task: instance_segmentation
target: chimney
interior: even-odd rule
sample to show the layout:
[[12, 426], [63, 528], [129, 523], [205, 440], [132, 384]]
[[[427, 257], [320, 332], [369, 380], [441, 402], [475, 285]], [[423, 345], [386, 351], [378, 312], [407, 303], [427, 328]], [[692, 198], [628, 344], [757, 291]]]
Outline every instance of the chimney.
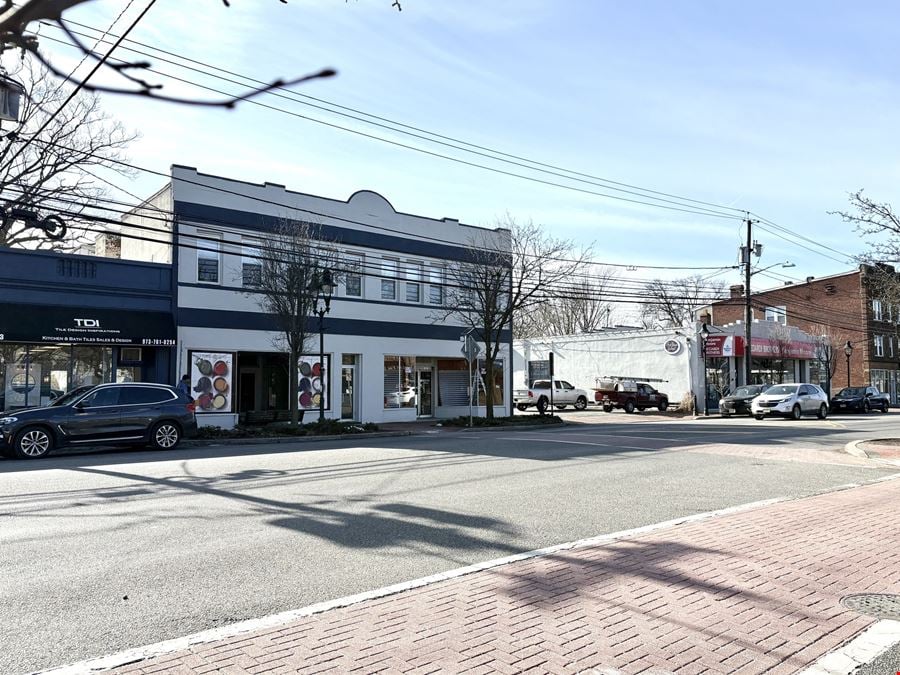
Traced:
[[743, 284], [738, 284], [729, 286], [730, 298], [740, 298], [743, 296], [744, 288]]

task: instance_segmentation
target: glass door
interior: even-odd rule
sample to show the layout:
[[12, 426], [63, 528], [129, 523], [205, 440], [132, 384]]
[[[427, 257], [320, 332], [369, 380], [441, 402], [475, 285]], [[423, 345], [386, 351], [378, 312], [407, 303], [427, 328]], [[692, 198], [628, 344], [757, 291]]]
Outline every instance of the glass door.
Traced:
[[355, 383], [355, 365], [342, 365], [341, 386], [341, 419], [347, 419], [352, 420], [356, 418], [355, 413], [354, 397]]
[[433, 416], [433, 369], [426, 370], [417, 370], [417, 389], [416, 393], [417, 413], [418, 417], [429, 417]]

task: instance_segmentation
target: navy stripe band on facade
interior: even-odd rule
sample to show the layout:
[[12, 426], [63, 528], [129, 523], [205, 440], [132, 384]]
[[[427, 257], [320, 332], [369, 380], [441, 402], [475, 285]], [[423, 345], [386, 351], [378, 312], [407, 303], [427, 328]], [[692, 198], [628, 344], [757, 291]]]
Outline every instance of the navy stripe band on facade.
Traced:
[[[325, 329], [326, 334], [345, 335], [365, 337], [385, 337], [448, 340], [459, 340], [460, 336], [466, 331], [465, 327], [436, 324], [421, 324], [354, 319], [326, 318]], [[183, 327], [196, 327], [243, 330], [279, 331], [276, 319], [273, 315], [256, 312], [242, 312], [219, 310], [196, 309], [181, 307], [178, 311], [178, 326]], [[318, 319], [310, 318], [308, 328], [310, 334], [317, 334]], [[511, 343], [511, 331], [502, 331], [501, 339], [504, 344]]]
[[[407, 254], [449, 260], [467, 261], [471, 259], [471, 252], [466, 246], [445, 244], [348, 228], [321, 224], [322, 232], [325, 238], [341, 244], [371, 248], [399, 254]], [[206, 223], [208, 227], [229, 227], [242, 228], [256, 231], [271, 232], [283, 218], [274, 216], [181, 201], [174, 201], [174, 212], [177, 219], [202, 224]]]

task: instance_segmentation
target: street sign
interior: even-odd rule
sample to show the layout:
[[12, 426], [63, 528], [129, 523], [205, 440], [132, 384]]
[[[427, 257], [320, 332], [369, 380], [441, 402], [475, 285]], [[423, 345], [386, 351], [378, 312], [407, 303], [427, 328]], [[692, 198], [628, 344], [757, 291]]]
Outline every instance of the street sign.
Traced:
[[461, 349], [461, 352], [465, 357], [467, 361], [472, 362], [477, 358], [481, 351], [480, 347], [476, 340], [470, 335], [466, 335], [464, 343]]

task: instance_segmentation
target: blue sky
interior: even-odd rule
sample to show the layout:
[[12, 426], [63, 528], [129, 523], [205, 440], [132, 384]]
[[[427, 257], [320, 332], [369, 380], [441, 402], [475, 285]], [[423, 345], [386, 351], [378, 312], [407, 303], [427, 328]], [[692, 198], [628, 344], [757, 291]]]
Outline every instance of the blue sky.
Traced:
[[[900, 9], [895, 3], [664, 1], [633, 2], [522, 0], [403, 0], [403, 12], [390, 8], [390, 0], [290, 0], [234, 0], [228, 10], [217, 0], [159, 1], [131, 37], [260, 79], [294, 76], [332, 65], [339, 77], [304, 85], [298, 91], [463, 140], [618, 181], [756, 212], [796, 232], [850, 255], [864, 248], [857, 235], [827, 211], [845, 207], [847, 192], [861, 187], [881, 200], [895, 201], [900, 168], [900, 85], [896, 33]], [[246, 180], [277, 182], [297, 190], [344, 199], [360, 188], [379, 191], [400, 211], [487, 225], [504, 213], [538, 222], [557, 235], [595, 245], [596, 259], [629, 265], [734, 265], [742, 230], [738, 222], [641, 206], [530, 182], [452, 163], [244, 103], [234, 112], [169, 106], [138, 99], [106, 97], [105, 108], [143, 135], [129, 153], [135, 163], [165, 171], [172, 162]], [[759, 230], [757, 238], [766, 245], [762, 265], [790, 259], [797, 267], [785, 272], [797, 277], [834, 273], [850, 267]], [[485, 161], [316, 111], [292, 101], [260, 99], [293, 111], [474, 161]], [[109, 0], [95, 0], [72, 13], [70, 17], [104, 29], [123, 5]], [[125, 185], [134, 194], [150, 194], [162, 181], [145, 176]], [[48, 49], [60, 65], [73, 64], [71, 52], [47, 42]], [[136, 0], [115, 33], [143, 8], [144, 0]], [[158, 63], [159, 68], [200, 81], [204, 78]], [[195, 94], [186, 87], [168, 82], [172, 92]], [[653, 271], [637, 270], [631, 277], [653, 277]]]

